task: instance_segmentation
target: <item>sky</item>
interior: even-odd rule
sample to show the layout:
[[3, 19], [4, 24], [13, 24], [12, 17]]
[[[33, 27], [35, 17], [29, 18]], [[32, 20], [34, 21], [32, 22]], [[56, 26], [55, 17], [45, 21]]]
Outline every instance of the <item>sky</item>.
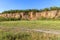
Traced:
[[0, 12], [13, 9], [13, 10], [18, 9], [19, 10], [32, 9], [39, 9], [48, 8], [52, 6], [56, 6], [60, 7], [60, 0], [0, 0]]

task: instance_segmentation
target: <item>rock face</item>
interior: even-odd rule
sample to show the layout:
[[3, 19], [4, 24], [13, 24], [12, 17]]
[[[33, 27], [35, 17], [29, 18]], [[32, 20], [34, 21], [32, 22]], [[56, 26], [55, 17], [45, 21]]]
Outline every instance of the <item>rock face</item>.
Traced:
[[0, 17], [11, 18], [17, 18], [24, 19], [35, 20], [43, 18], [52, 18], [57, 19], [55, 18], [60, 18], [60, 10], [51, 10], [53, 11], [49, 11], [37, 12], [31, 12], [25, 13], [23, 12], [19, 13], [15, 13], [11, 14], [13, 13], [8, 13], [0, 14]]

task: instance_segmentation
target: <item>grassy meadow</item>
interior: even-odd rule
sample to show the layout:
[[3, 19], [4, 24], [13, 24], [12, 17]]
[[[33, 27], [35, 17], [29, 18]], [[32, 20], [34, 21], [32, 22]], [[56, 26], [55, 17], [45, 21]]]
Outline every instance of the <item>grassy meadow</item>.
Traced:
[[40, 20], [42, 21], [6, 21], [0, 22], [0, 27], [17, 27], [24, 28], [37, 29], [51, 29], [60, 30], [60, 21], [58, 20], [54, 21], [50, 20], [51, 21], [47, 20], [42, 20], [44, 21]]
[[[60, 36], [56, 34], [52, 34], [40, 32], [30, 31], [25, 31], [18, 28], [32, 29], [51, 29], [49, 30], [53, 29], [56, 30], [60, 30], [60, 21], [58, 20], [53, 21], [51, 20], [37, 20], [39, 21], [36, 20], [34, 21], [6, 21], [0, 22], [0, 40], [60, 40]], [[18, 27], [16, 29], [13, 27]]]

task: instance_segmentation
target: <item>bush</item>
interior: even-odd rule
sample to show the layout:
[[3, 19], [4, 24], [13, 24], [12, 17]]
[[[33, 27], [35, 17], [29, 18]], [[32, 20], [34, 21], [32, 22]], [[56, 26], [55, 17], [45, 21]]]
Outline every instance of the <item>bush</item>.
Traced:
[[7, 39], [12, 40], [28, 40], [28, 39], [30, 36], [30, 34], [26, 33], [16, 33], [18, 34], [10, 33], [4, 33], [6, 34], [2, 36], [2, 40], [9, 40]]
[[0, 21], [13, 21], [22, 20], [19, 18], [8, 18], [0, 17]]

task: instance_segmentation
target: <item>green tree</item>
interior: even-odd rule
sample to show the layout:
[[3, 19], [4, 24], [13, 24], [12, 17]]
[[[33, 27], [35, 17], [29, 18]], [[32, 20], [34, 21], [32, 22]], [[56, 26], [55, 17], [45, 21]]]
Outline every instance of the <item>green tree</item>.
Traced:
[[59, 7], [57, 7], [53, 6], [55, 7], [50, 7], [50, 10], [56, 10], [60, 9]]
[[49, 8], [44, 8], [43, 11], [49, 11]]

